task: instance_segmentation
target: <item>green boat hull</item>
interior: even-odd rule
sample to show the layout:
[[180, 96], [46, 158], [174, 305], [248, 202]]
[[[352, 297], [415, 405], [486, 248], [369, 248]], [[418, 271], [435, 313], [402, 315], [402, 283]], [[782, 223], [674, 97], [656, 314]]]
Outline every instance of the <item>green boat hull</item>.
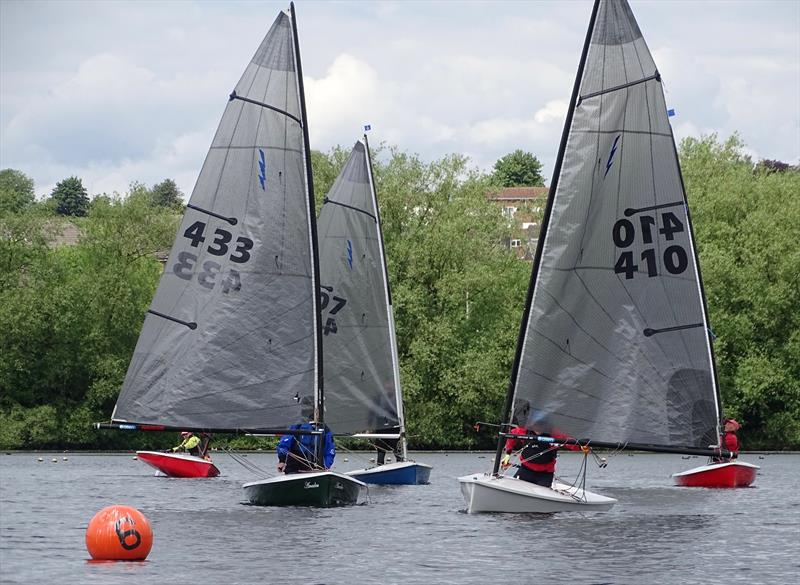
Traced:
[[365, 500], [367, 487], [364, 483], [348, 476], [332, 472], [313, 472], [284, 475], [260, 481], [248, 483], [242, 487], [250, 504], [260, 506], [338, 507], [357, 504]]

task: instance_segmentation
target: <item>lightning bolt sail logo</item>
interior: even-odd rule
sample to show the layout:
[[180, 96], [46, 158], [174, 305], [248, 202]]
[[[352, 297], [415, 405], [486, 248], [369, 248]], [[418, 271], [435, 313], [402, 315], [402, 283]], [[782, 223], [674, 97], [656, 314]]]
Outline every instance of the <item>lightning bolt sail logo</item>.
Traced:
[[615, 139], [610, 151], [609, 157], [606, 166], [606, 171], [603, 178], [605, 178], [610, 170], [613, 164], [613, 160], [617, 149], [617, 145], [621, 135], [618, 135]]
[[352, 244], [350, 240], [347, 240], [347, 260], [350, 268], [352, 271], [353, 259], [353, 255]]
[[259, 155], [260, 159], [258, 164], [259, 166], [259, 173], [258, 177], [262, 190], [265, 190], [266, 176], [266, 164], [264, 151], [261, 149], [259, 149]]

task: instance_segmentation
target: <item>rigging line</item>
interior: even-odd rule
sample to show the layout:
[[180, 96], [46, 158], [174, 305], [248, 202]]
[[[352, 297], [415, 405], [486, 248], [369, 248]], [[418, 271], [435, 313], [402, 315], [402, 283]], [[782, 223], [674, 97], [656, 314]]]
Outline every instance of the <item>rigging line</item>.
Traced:
[[[308, 368], [303, 370], [299, 370], [292, 373], [274, 377], [261, 379], [253, 383], [234, 386], [229, 386], [222, 389], [201, 394], [194, 394], [174, 403], [177, 405], [187, 402], [192, 402], [200, 398], [205, 398], [213, 396], [226, 394], [233, 390], [243, 390], [251, 388], [256, 388], [269, 383], [285, 380], [290, 378], [307, 374], [313, 370], [313, 368]], [[178, 390], [195, 385], [207, 379], [211, 378], [213, 374], [210, 374], [201, 378], [192, 380], [191, 384], [173, 387]], [[277, 405], [270, 407], [263, 407], [258, 410], [271, 411], [295, 405], [289, 405], [283, 406]], [[213, 413], [242, 412], [241, 408], [226, 411], [215, 409]], [[185, 414], [204, 414], [208, 412], [202, 409], [197, 411], [190, 411]]]
[[[579, 255], [575, 260], [573, 268], [577, 265], [578, 258], [582, 261], [584, 246], [584, 241], [586, 237], [588, 226], [588, 221], [592, 208], [592, 204], [594, 200], [595, 183], [597, 175], [595, 171], [595, 166], [593, 161], [592, 165], [591, 182], [588, 200], [585, 207], [585, 212], [582, 231], [579, 246]], [[600, 149], [600, 135], [599, 131], [602, 124], [603, 116], [604, 101], [601, 97], [597, 121], [598, 132], [595, 143], [595, 158], [599, 157]], [[600, 75], [601, 83], [605, 76], [607, 44], [603, 44], [602, 66]], [[581, 103], [579, 98], [576, 109]], [[624, 118], [623, 120], [623, 128], [624, 126]]]
[[[593, 341], [608, 352], [608, 353], [616, 358], [619, 363], [625, 361], [610, 349], [604, 345], [585, 329], [581, 325], [572, 313], [562, 306], [554, 295], [545, 289], [544, 293], [549, 296], [552, 300], [565, 314], [569, 316], [573, 323]], [[617, 324], [611, 317], [605, 309], [594, 296], [584, 281], [580, 274], [576, 271], [575, 275], [583, 286], [586, 292], [599, 307], [602, 312], [606, 315], [611, 323], [612, 327]], [[641, 350], [637, 347], [640, 353], [652, 367], [658, 376], [658, 370], [655, 366]], [[661, 379], [665, 382], [668, 381], [661, 375]]]
[[237, 95], [235, 90], [229, 95], [229, 101], [232, 101], [236, 99], [272, 110], [296, 121], [301, 128], [303, 127], [302, 121], [294, 115], [286, 111], [271, 105], [255, 100]]
[[[607, 317], [610, 322], [612, 327], [616, 327], [618, 324], [616, 320], [610, 315], [606, 308], [595, 296], [581, 275], [576, 270], [576, 275], [579, 281], [588, 295], [597, 305], [600, 309]], [[638, 347], [639, 352], [653, 369], [662, 379], [665, 383], [667, 381], [659, 372], [659, 370], [651, 360], [649, 355], [646, 354]], [[643, 316], [638, 308], [634, 302], [634, 306], [642, 318]], [[663, 353], [663, 348], [661, 348]]]
[[580, 97], [578, 103], [578, 107], [585, 100], [606, 94], [635, 86], [655, 79], [660, 82], [661, 78], [660, 74], [657, 72], [652, 75], [639, 80], [630, 82], [588, 94]]
[[[650, 423], [650, 427], [641, 428], [637, 426], [630, 426], [632, 430], [646, 434], [650, 432], [653, 424], [658, 424], [664, 422], [657, 418], [655, 413], [646, 413], [650, 421], [640, 421], [644, 423]], [[568, 390], [572, 390], [587, 397], [613, 406], [614, 402], [608, 400], [604, 400], [581, 389], [573, 386], [563, 386], [563, 384], [560, 386]], [[589, 423], [594, 423], [598, 421], [577, 416], [563, 412], [553, 412], [552, 414], [568, 419]], [[553, 384], [560, 384], [560, 382], [546, 376], [540, 372], [529, 368], [524, 368], [524, 370], [534, 376], [542, 379]], [[637, 396], [642, 398], [641, 394], [637, 392]]]
[[[229, 158], [230, 150], [226, 148], [220, 169], [213, 192], [212, 207], [216, 201], [219, 190], [227, 163]], [[234, 226], [237, 223], [235, 218], [226, 218], [198, 207], [192, 205], [191, 201], [195, 191], [194, 189], [186, 208], [191, 208], [221, 219]], [[173, 312], [182, 302], [184, 297], [190, 289], [189, 283], [187, 282], [176, 297], [171, 309]], [[244, 108], [242, 108], [236, 117], [236, 120], [228, 142], [228, 148], [232, 145], [237, 130], [240, 122]], [[226, 107], [217, 129], [218, 134], [228, 108], [229, 103]], [[256, 76], [253, 76], [247, 91], [251, 90], [255, 82]], [[202, 255], [198, 252], [198, 263]], [[205, 161], [201, 170], [202, 177], [202, 171], [205, 166]], [[173, 250], [175, 247], [175, 242], [173, 242]], [[212, 138], [212, 147], [214, 142]], [[184, 214], [184, 219], [186, 218], [186, 214]], [[214, 138], [216, 140], [216, 133]]]
[[[248, 174], [249, 179], [247, 192], [243, 204], [243, 212], [246, 217], [253, 189], [253, 179], [256, 162], [255, 146], [250, 161], [250, 168]], [[274, 70], [270, 68], [263, 90], [263, 99], [265, 99], [269, 90], [272, 77]], [[264, 112], [260, 110], [254, 136], [257, 138], [261, 129], [264, 116]], [[264, 162], [263, 179], [260, 183], [266, 195], [267, 179], [266, 159]], [[248, 93], [253, 89], [258, 73], [258, 69], [253, 76], [250, 88], [248, 88]], [[288, 142], [284, 140], [284, 146]], [[236, 93], [234, 88], [233, 94]], [[262, 150], [261, 154], [264, 154]]]
[[330, 203], [353, 210], [366, 215], [370, 217], [377, 222], [376, 216], [369, 212], [360, 208], [333, 200], [325, 196], [323, 199], [323, 204]]
[[204, 213], [208, 215], [222, 220], [228, 223], [233, 226], [237, 225], [238, 221], [236, 217], [227, 217], [208, 210], [202, 208], [190, 203], [186, 205], [187, 208]]
[[234, 461], [238, 463], [248, 470], [254, 473], [267, 477], [274, 476], [257, 465], [245, 459], [243, 455], [239, 454], [229, 447], [228, 446], [225, 450], [231, 457]]
[[[265, 320], [257, 324], [251, 329], [245, 331], [235, 337], [233, 337], [223, 345], [216, 346], [221, 350], [237, 345], [239, 341], [259, 331], [263, 326]], [[308, 338], [310, 334], [285, 343], [277, 345], [271, 349], [273, 352], [283, 350]], [[303, 306], [304, 301], [300, 301], [295, 305], [291, 307], [280, 315], [287, 315]], [[229, 367], [215, 370], [215, 374], [237, 368], [234, 364]], [[207, 376], [182, 385], [176, 387], [180, 389], [195, 383], [206, 378]], [[269, 317], [269, 312], [266, 316]]]

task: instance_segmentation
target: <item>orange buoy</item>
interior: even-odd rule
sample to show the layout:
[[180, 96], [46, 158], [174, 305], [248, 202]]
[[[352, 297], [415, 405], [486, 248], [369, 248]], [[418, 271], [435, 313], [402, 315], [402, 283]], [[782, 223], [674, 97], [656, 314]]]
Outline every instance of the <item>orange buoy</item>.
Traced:
[[144, 560], [148, 555], [152, 547], [153, 535], [150, 524], [146, 517], [136, 509], [128, 506], [120, 505], [113, 505], [100, 510], [90, 521], [86, 531], [85, 540], [88, 551], [94, 560]]

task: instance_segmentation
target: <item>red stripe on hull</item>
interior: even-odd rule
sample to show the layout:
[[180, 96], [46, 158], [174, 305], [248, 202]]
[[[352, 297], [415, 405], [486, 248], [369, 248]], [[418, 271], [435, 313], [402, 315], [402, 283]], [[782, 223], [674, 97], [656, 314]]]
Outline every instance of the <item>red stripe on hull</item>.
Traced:
[[746, 487], [751, 485], [755, 480], [758, 467], [732, 463], [715, 466], [705, 466], [679, 474], [673, 476], [676, 484], [685, 487], [730, 488]]
[[159, 471], [170, 477], [183, 478], [208, 478], [218, 476], [220, 472], [213, 463], [196, 457], [154, 452], [137, 452], [138, 458]]

